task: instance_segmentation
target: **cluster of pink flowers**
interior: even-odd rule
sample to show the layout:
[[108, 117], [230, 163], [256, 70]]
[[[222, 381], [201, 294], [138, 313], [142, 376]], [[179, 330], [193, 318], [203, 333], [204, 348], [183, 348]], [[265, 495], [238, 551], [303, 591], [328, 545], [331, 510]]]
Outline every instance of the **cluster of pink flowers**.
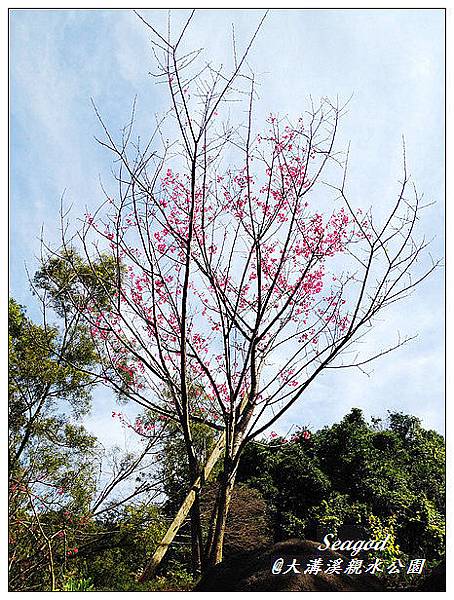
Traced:
[[302, 439], [306, 441], [311, 440], [311, 432], [305, 428], [304, 430], [293, 433], [289, 439], [285, 438], [280, 438], [275, 431], [270, 432], [269, 437], [270, 440], [275, 440], [279, 438], [279, 442], [282, 444], [298, 442]]
[[[187, 301], [191, 314], [186, 324], [187, 366], [192, 381], [205, 390], [194, 402], [194, 410], [202, 408], [216, 419], [240, 400], [249, 383], [247, 374], [242, 374], [244, 353], [241, 345], [251, 330], [259, 299], [263, 306], [263, 324], [276, 323], [259, 339], [258, 352], [265, 353], [273, 347], [277, 327], [293, 326], [296, 331], [294, 339], [308, 348], [308, 352], [317, 352], [323, 338], [319, 331], [343, 332], [350, 324], [339, 282], [328, 283], [328, 260], [343, 253], [349, 242], [367, 231], [367, 219], [362, 217], [362, 227], [358, 229], [357, 221], [342, 208], [325, 217], [319, 212], [311, 210], [307, 199], [318, 170], [310, 165], [319, 158], [314, 149], [308, 147], [303, 120], [283, 126], [277, 116], [270, 115], [268, 131], [256, 137], [257, 155], [252, 152], [248, 163], [219, 174], [214, 166], [212, 175], [191, 185], [190, 177], [169, 168], [141, 203], [126, 209], [117, 206], [120, 214], [107, 225], [95, 221], [92, 215], [86, 215], [87, 225], [103, 235], [128, 269], [117, 298], [121, 307], [99, 313], [92, 306], [92, 336], [105, 347], [117, 376], [135, 392], [147, 386], [147, 379], [157, 372], [179, 385], [182, 323], [180, 306], [186, 257], [189, 251], [191, 264]], [[290, 363], [275, 377], [278, 383], [297, 392], [302, 380]], [[224, 339], [232, 333], [226, 329], [226, 313], [234, 323], [238, 338], [231, 346], [231, 354], [226, 356]], [[124, 425], [144, 435], [150, 432], [149, 424], [138, 421]], [[146, 365], [136, 357], [144, 351], [152, 357]], [[250, 165], [259, 156], [264, 157], [261, 169]], [[255, 248], [256, 233], [262, 231], [259, 249]], [[110, 225], [115, 222], [120, 223], [114, 235]], [[144, 240], [141, 248], [136, 247], [140, 237]]]
[[123, 427], [133, 430], [136, 433], [144, 437], [151, 437], [159, 434], [157, 423], [166, 421], [168, 417], [164, 415], [158, 416], [154, 422], [146, 419], [140, 416], [136, 417], [132, 423], [127, 416], [120, 412], [112, 411], [112, 418], [117, 418]]

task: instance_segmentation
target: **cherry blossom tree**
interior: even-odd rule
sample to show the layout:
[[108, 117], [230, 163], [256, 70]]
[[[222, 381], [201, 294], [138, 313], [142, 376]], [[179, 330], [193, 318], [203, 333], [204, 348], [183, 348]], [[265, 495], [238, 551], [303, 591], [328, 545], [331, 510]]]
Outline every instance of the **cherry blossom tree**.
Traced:
[[[157, 419], [171, 419], [180, 424], [193, 480], [202, 472], [192, 439], [192, 423], [202, 422], [222, 433], [225, 440], [216, 506], [206, 544], [202, 538], [197, 494], [192, 511], [193, 553], [207, 565], [220, 562], [227, 514], [242, 450], [247, 442], [270, 428], [291, 407], [303, 399], [314, 380], [326, 369], [360, 367], [408, 341], [403, 337], [373, 356], [355, 355], [357, 344], [373, 327], [379, 312], [405, 297], [436, 268], [438, 262], [425, 263], [427, 242], [414, 236], [422, 201], [407, 172], [404, 147], [402, 176], [394, 204], [386, 218], [377, 220], [371, 210], [357, 209], [348, 192], [348, 154], [337, 152], [336, 137], [345, 106], [325, 98], [310, 105], [297, 121], [273, 113], [259, 130], [253, 120], [258, 86], [246, 61], [260, 24], [242, 55], [233, 37], [233, 66], [230, 73], [201, 62], [201, 51], [186, 51], [183, 42], [194, 13], [175, 37], [162, 34], [140, 16], [151, 34], [157, 67], [154, 77], [167, 86], [171, 107], [145, 145], [134, 138], [134, 114], [117, 141], [95, 108], [105, 136], [98, 141], [115, 155], [117, 192], [110, 194], [94, 214], [86, 214], [82, 225], [73, 233], [63, 214], [61, 249], [48, 249], [51, 259], [64, 261], [78, 286], [84, 286], [72, 251], [76, 246], [89, 266], [107, 254], [116, 264], [114, 285], [93, 269], [93, 275], [109, 299], [108, 308], [99, 305], [94, 294], [81, 304], [74, 295], [73, 308], [83, 311], [103, 367], [99, 376], [120, 394], [151, 410]], [[247, 110], [235, 124], [238, 101]]]

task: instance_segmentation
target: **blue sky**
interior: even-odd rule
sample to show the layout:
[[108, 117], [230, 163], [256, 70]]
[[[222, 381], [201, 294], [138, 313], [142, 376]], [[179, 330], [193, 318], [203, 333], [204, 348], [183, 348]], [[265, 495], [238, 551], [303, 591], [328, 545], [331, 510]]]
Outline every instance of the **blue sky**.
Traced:
[[[343, 122], [340, 144], [351, 142], [349, 191], [357, 206], [372, 206], [377, 215], [384, 214], [394, 199], [401, 170], [401, 135], [405, 134], [409, 169], [426, 200], [437, 202], [424, 215], [420, 228], [432, 241], [433, 256], [443, 256], [444, 192], [444, 16], [443, 10], [271, 10], [248, 60], [261, 82], [256, 117], [258, 124], [269, 111], [298, 116], [310, 95], [348, 98], [353, 94], [348, 113]], [[56, 241], [60, 198], [64, 190], [67, 201], [74, 204], [74, 215], [82, 215], [86, 206], [94, 208], [102, 197], [99, 181], [112, 186], [110, 156], [93, 140], [100, 130], [90, 103], [91, 96], [115, 133], [127, 122], [133, 97], [138, 95], [138, 130], [151, 131], [155, 115], [167, 107], [165, 92], [148, 74], [153, 65], [148, 32], [130, 10], [15, 10], [10, 17], [11, 226], [11, 293], [28, 308], [31, 318], [40, 318], [29, 292], [24, 262], [33, 273], [39, 248], [38, 235], [43, 224], [47, 238]], [[441, 269], [408, 300], [386, 313], [369, 343], [371, 348], [380, 348], [400, 334], [419, 334], [416, 341], [376, 362], [369, 378], [351, 369], [322, 377], [311, 389], [304, 402], [296, 406], [275, 429], [284, 433], [293, 422], [318, 427], [338, 420], [353, 406], [363, 407], [367, 415], [384, 416], [388, 409], [405, 411], [420, 416], [426, 426], [444, 430], [443, 273]], [[188, 40], [189, 47], [204, 47], [207, 55], [215, 64], [231, 62], [230, 32], [233, 21], [239, 46], [245, 43], [261, 16], [261, 10], [200, 10], [195, 16]], [[110, 436], [120, 440], [122, 432], [112, 433], [110, 413], [114, 406], [108, 391], [99, 391], [88, 426], [107, 441]], [[144, 10], [142, 14], [162, 29], [168, 12]], [[175, 29], [189, 13], [185, 9], [171, 12]]]

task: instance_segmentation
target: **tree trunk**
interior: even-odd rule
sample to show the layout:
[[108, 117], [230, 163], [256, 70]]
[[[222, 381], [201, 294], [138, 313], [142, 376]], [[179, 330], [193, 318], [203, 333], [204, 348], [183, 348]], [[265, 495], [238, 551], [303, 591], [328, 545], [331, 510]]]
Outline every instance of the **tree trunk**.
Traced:
[[238, 430], [231, 444], [230, 449], [226, 448], [226, 454], [224, 458], [224, 469], [220, 481], [216, 503], [214, 518], [211, 525], [206, 548], [206, 567], [214, 566], [222, 561], [224, 540], [227, 520], [233, 493], [240, 457], [240, 448], [246, 429], [254, 410], [254, 403], [250, 402], [248, 396], [245, 396], [239, 408], [239, 414], [241, 418], [238, 426]]
[[201, 520], [200, 507], [199, 490], [195, 490], [195, 494], [193, 506], [191, 508], [191, 546], [192, 568], [193, 575], [196, 579], [200, 574], [202, 570], [203, 546], [202, 525]]
[[218, 440], [202, 472], [202, 476], [198, 477], [176, 515], [173, 521], [151, 559], [145, 567], [143, 573], [139, 579], [140, 582], [145, 582], [154, 575], [174, 538], [179, 529], [185, 520], [197, 496], [200, 489], [209, 476], [212, 470], [222, 453], [225, 446], [225, 434], [223, 433]]
[[222, 561], [224, 540], [226, 528], [227, 518], [232, 498], [236, 475], [236, 468], [231, 471], [225, 471], [221, 479], [216, 504], [215, 517], [213, 521], [207, 546], [206, 561], [206, 566], [213, 566]]

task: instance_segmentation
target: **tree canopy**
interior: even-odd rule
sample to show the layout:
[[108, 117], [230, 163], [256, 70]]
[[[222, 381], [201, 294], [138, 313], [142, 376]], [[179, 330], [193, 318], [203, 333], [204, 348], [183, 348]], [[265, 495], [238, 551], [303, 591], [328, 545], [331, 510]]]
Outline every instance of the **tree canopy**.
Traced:
[[445, 453], [443, 436], [432, 430], [424, 429], [419, 418], [398, 412], [390, 412], [385, 420], [377, 418], [368, 423], [359, 409], [354, 408], [339, 422], [308, 435], [305, 429], [297, 430], [289, 440], [277, 437], [264, 442], [249, 444], [240, 465], [239, 480], [259, 490], [272, 509], [276, 540], [298, 537], [321, 539], [325, 533], [355, 527], [358, 534], [371, 532], [375, 517], [384, 524], [394, 522], [396, 540], [402, 551], [410, 555], [421, 553], [431, 559], [438, 559], [444, 552], [445, 471]]

